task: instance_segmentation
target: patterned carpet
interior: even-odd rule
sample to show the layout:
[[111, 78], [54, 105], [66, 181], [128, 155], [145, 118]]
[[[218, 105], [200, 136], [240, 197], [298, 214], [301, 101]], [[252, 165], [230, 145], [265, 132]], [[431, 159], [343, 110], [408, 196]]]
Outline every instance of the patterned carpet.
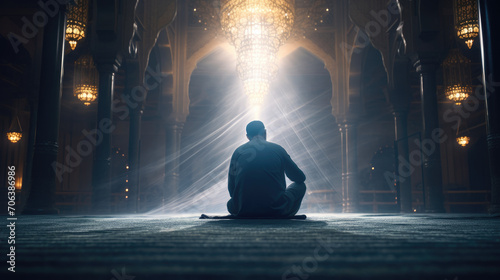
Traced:
[[500, 219], [484, 215], [430, 214], [399, 215], [351, 214], [312, 214], [305, 220], [199, 220], [197, 215], [175, 216], [19, 216], [16, 222], [16, 273], [7, 271], [6, 259], [8, 228], [2, 226], [2, 279], [114, 279], [118, 280], [175, 279], [289, 279], [297, 280], [314, 279], [482, 279], [500, 279]]

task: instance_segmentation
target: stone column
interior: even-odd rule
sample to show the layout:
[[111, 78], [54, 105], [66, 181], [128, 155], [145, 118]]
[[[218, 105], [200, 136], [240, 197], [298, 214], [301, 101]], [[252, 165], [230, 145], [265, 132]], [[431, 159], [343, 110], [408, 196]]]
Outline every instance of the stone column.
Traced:
[[28, 138], [28, 144], [26, 156], [26, 161], [24, 169], [23, 180], [24, 183], [21, 191], [21, 200], [20, 207], [22, 207], [23, 212], [26, 205], [27, 197], [29, 194], [31, 178], [33, 163], [34, 147], [36, 131], [37, 119], [37, 102], [34, 100], [30, 100], [30, 116]]
[[341, 133], [341, 142], [342, 164], [342, 213], [353, 213], [358, 211], [358, 201], [359, 192], [357, 165], [357, 126], [353, 123], [347, 123], [345, 122], [338, 125]]
[[125, 67], [126, 74], [125, 89], [125, 98], [129, 111], [129, 138], [128, 153], [129, 151], [128, 162], [129, 167], [128, 172], [128, 191], [127, 210], [131, 213], [137, 213], [139, 208], [140, 178], [140, 154], [141, 132], [141, 126], [143, 111], [143, 102], [146, 98], [146, 88], [141, 86], [139, 70], [139, 61], [136, 59], [132, 59], [128, 58], [126, 62]]
[[111, 135], [115, 127], [112, 123], [112, 104], [114, 92], [114, 78], [120, 64], [120, 61], [116, 59], [105, 59], [95, 57], [96, 65], [99, 75], [98, 109], [97, 116], [97, 133], [101, 139], [97, 141], [93, 166], [93, 180], [92, 203], [92, 209], [94, 213], [109, 213], [111, 200], [111, 186], [110, 182], [111, 168]]
[[128, 177], [129, 181], [128, 208], [129, 212], [136, 213], [138, 212], [139, 204], [140, 180], [140, 154], [141, 132], [141, 126], [142, 116], [143, 112], [142, 105], [138, 105], [136, 108], [130, 109], [129, 141], [129, 168]]
[[181, 136], [184, 123], [180, 122], [175, 122], [167, 125], [166, 130], [166, 155], [165, 174], [165, 178], [163, 200], [164, 202], [168, 202], [168, 201], [176, 196], [179, 190], [179, 173], [181, 141]]
[[416, 70], [420, 77], [421, 107], [422, 111], [423, 135], [423, 143], [432, 143], [433, 149], [428, 148], [430, 152], [423, 152], [423, 159], [424, 165], [422, 171], [424, 175], [425, 211], [431, 213], [435, 213], [444, 212], [443, 200], [442, 173], [441, 165], [440, 144], [433, 141], [433, 134], [438, 133], [439, 126], [437, 97], [436, 74], [436, 68], [438, 64], [436, 59], [419, 57], [414, 64]]
[[483, 76], [484, 92], [486, 97], [487, 144], [488, 142], [488, 150], [491, 181], [491, 198], [490, 213], [500, 216], [500, 119], [500, 60], [500, 55], [498, 51], [500, 48], [500, 39], [498, 35], [500, 31], [500, 20], [495, 16], [498, 11], [498, 1], [488, 0], [479, 0], [480, 36], [482, 53]]
[[398, 199], [400, 205], [400, 209], [401, 213], [408, 213], [412, 212], [412, 192], [411, 175], [404, 172], [405, 170], [400, 167], [405, 165], [405, 162], [409, 162], [409, 155], [407, 125], [407, 120], [408, 112], [404, 110], [394, 110], [393, 115], [394, 115], [396, 148], [398, 152], [398, 158], [396, 161], [397, 165], [395, 166], [397, 175], [396, 178], [396, 183], [399, 190]]
[[38, 103], [36, 135], [33, 156], [29, 197], [23, 212], [25, 214], [55, 214], [59, 212], [55, 207], [56, 173], [57, 172], [55, 164], [57, 160], [59, 123], [63, 69], [65, 40], [66, 18], [64, 5], [60, 5], [58, 14], [53, 17], [49, 17], [47, 24], [44, 29], [43, 46], [41, 65], [40, 90]]

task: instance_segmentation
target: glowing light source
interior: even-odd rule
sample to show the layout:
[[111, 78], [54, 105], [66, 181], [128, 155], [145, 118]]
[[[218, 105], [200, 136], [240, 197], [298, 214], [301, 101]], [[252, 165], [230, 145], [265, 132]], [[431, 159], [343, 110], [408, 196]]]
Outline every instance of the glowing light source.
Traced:
[[9, 130], [7, 133], [7, 137], [12, 143], [16, 143], [21, 140], [22, 136], [22, 130], [19, 119], [16, 115], [16, 118], [12, 120]]
[[88, 106], [97, 99], [98, 91], [98, 74], [96, 69], [91, 54], [81, 56], [75, 63], [74, 78], [74, 93], [80, 101], [84, 101], [84, 105]]
[[444, 93], [449, 100], [454, 101], [456, 105], [460, 105], [464, 101], [472, 94], [471, 70], [470, 65], [471, 61], [461, 53], [459, 49], [452, 49], [443, 62]]
[[465, 41], [469, 49], [471, 48], [473, 44], [474, 38], [478, 36], [479, 32], [478, 10], [477, 5], [477, 0], [454, 0], [454, 8], [455, 28], [457, 32], [457, 36], [461, 39]]
[[85, 36], [85, 32], [88, 18], [88, 0], [75, 0], [75, 4], [69, 5], [67, 12], [66, 36], [66, 40], [69, 41], [70, 46], [73, 51], [76, 48], [77, 42], [82, 40]]
[[464, 147], [468, 145], [470, 141], [470, 137], [466, 136], [460, 136], [462, 137], [457, 137], [457, 143], [463, 147]]
[[22, 176], [18, 177], [20, 178], [16, 178], [16, 182], [15, 186], [16, 190], [21, 190], [22, 188]]
[[22, 133], [18, 132], [7, 132], [7, 136], [9, 140], [13, 143], [15, 143], [19, 141], [22, 137]]
[[243, 82], [245, 92], [249, 97], [250, 105], [259, 106], [263, 103], [264, 97], [268, 92], [271, 80], [276, 76], [278, 68], [277, 63], [277, 54], [280, 46], [289, 38], [294, 22], [294, 0], [221, 0], [221, 25], [224, 32], [236, 49], [238, 59], [237, 66], [238, 73]]

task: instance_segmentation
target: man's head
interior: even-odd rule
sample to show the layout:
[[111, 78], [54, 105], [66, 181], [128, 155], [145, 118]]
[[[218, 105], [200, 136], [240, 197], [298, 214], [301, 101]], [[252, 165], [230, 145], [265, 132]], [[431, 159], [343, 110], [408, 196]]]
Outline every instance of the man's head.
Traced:
[[260, 121], [256, 121], [258, 120], [250, 122], [246, 127], [247, 137], [250, 141], [251, 140], [256, 136], [262, 136], [264, 139], [265, 141], [266, 137], [266, 130], [264, 124]]

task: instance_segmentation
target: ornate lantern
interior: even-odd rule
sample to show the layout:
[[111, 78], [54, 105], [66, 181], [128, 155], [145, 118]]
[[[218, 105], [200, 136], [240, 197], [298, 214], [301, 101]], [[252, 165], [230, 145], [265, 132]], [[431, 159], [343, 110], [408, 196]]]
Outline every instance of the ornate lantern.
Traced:
[[477, 0], [454, 0], [454, 10], [455, 28], [457, 32], [457, 36], [461, 39], [465, 41], [469, 49], [472, 47], [474, 39], [478, 36], [479, 32], [479, 26], [478, 13]]
[[250, 102], [253, 106], [258, 106], [262, 104], [264, 97], [269, 91], [270, 83], [277, 73], [277, 54], [280, 46], [289, 38], [294, 22], [294, 0], [221, 0], [221, 25], [224, 32], [231, 42], [235, 47], [237, 55], [237, 70], [239, 75], [243, 82], [245, 92], [249, 96]]
[[17, 143], [22, 137], [22, 130], [19, 119], [16, 115], [16, 118], [12, 120], [9, 130], [7, 133], [7, 136], [10, 142], [11, 141], [13, 143]]
[[456, 137], [457, 142], [460, 146], [464, 147], [468, 145], [470, 141], [470, 137], [466, 136]]
[[81, 57], [75, 62], [74, 75], [74, 93], [76, 97], [80, 100], [84, 102], [84, 105], [88, 106], [92, 102], [96, 100], [98, 93], [98, 73], [94, 65], [93, 59], [90, 54], [86, 54]]
[[81, 40], [85, 37], [86, 28], [88, 19], [88, 0], [75, 0], [75, 4], [72, 4], [68, 6], [67, 14], [66, 39], [69, 43], [72, 50], [76, 49], [77, 42]]
[[471, 69], [470, 65], [471, 61], [461, 53], [459, 49], [452, 49], [449, 54], [443, 62], [444, 93], [449, 100], [454, 101], [456, 105], [460, 105], [465, 100], [472, 94]]

